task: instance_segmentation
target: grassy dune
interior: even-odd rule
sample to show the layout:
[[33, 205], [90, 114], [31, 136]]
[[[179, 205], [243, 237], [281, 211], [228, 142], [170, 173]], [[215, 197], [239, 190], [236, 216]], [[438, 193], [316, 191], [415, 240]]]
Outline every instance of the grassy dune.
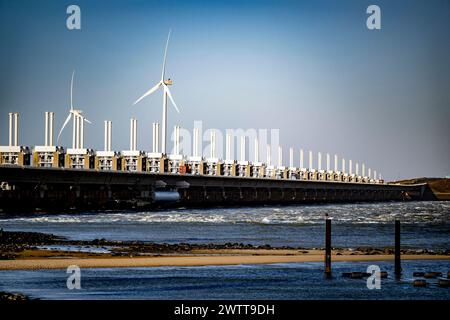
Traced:
[[405, 180], [396, 181], [395, 183], [410, 184], [427, 183], [437, 200], [450, 200], [450, 178], [429, 178], [423, 177], [421, 178], [417, 178]]

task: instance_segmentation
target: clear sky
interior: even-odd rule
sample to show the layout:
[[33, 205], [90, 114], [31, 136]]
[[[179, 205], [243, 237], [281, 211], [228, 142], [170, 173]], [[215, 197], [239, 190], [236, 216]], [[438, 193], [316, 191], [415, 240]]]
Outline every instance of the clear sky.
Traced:
[[[113, 149], [128, 150], [130, 116], [138, 119], [138, 149], [151, 150], [151, 123], [161, 119], [162, 93], [157, 93], [131, 108], [132, 103], [159, 80], [163, 49], [168, 30], [173, 29], [168, 56], [167, 75], [175, 80], [171, 91], [182, 113], [169, 109], [169, 129], [176, 123], [191, 130], [194, 120], [203, 120], [204, 128], [280, 128], [280, 143], [285, 146], [285, 160], [290, 146], [299, 149], [334, 153], [375, 168], [387, 179], [450, 175], [450, 0], [418, 1], [379, 0], [331, 1], [170, 1], [60, 1], [52, 0], [34, 1], [0, 0], [0, 144], [7, 144], [7, 112], [20, 112], [20, 143], [24, 145], [42, 145], [44, 138], [44, 111], [55, 111], [57, 132], [69, 110], [69, 87], [72, 70], [76, 69], [74, 102], [94, 124], [85, 126], [85, 144], [97, 150], [103, 149], [103, 120], [113, 120]], [[81, 7], [81, 30], [67, 30], [66, 25], [66, 7], [75, 3]], [[381, 7], [381, 30], [368, 30], [366, 9], [372, 3]], [[70, 146], [72, 129], [70, 125], [64, 133], [61, 144]]]

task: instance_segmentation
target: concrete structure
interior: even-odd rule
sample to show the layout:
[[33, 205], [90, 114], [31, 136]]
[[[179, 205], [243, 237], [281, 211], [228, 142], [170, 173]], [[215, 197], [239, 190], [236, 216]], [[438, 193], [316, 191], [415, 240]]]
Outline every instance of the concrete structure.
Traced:
[[167, 172], [173, 174], [185, 174], [187, 166], [184, 157], [180, 152], [180, 126], [176, 125], [173, 132], [174, 140], [173, 153], [168, 156], [168, 161]]
[[122, 151], [121, 154], [122, 159], [121, 162], [122, 166], [122, 170], [126, 171], [137, 172], [141, 172], [146, 171], [147, 167], [147, 157], [145, 152], [137, 150], [137, 120], [131, 117], [130, 122], [130, 149]]
[[299, 170], [299, 180], [308, 180], [309, 178], [309, 170], [305, 168], [303, 168]]
[[318, 161], [317, 170], [320, 171], [322, 170], [322, 156], [321, 152], [318, 152]]
[[92, 149], [80, 148], [76, 149], [68, 148], [66, 154], [64, 163], [66, 168], [79, 169], [95, 169], [95, 154]]
[[152, 152], [149, 152], [146, 154], [147, 158], [147, 171], [153, 173], [163, 173], [168, 171], [168, 160], [165, 154], [161, 153], [159, 149], [159, 135], [160, 129], [159, 123], [152, 123]]
[[327, 172], [324, 170], [319, 170], [318, 173], [317, 179], [321, 181], [326, 181], [327, 179]]
[[4, 184], [10, 187], [0, 189], [0, 206], [2, 210], [24, 211], [39, 208], [46, 210], [54, 209], [59, 211], [67, 208], [86, 209], [117, 208], [161, 205], [155, 195], [155, 190], [179, 193], [179, 200], [166, 205], [179, 206], [245, 205], [267, 204], [361, 202], [359, 201], [420, 200], [425, 198], [427, 184], [409, 185], [370, 184], [280, 179], [260, 179], [233, 177], [222, 177], [203, 175], [186, 175], [154, 174], [143, 172], [80, 170], [57, 168], [48, 169], [25, 166], [0, 166], [0, 175]]
[[265, 174], [265, 164], [262, 162], [260, 162], [259, 155], [259, 141], [256, 137], [254, 143], [254, 161], [252, 164], [252, 169], [251, 176], [254, 178], [264, 178]]
[[198, 175], [202, 175], [206, 174], [206, 169], [205, 162], [203, 158], [199, 153], [199, 132], [198, 128], [194, 128], [193, 131], [193, 145], [192, 156], [188, 157], [188, 166], [189, 170], [188, 170], [190, 174]]
[[65, 153], [64, 148], [55, 146], [53, 141], [54, 135], [54, 112], [45, 112], [45, 126], [44, 141], [44, 145], [40, 146], [35, 146], [33, 152], [33, 165], [37, 167], [64, 167]]
[[122, 170], [122, 159], [121, 154], [112, 150], [112, 121], [104, 121], [104, 150], [95, 152], [95, 169], [102, 170]]
[[251, 177], [251, 173], [252, 171], [250, 162], [246, 160], [246, 140], [245, 136], [241, 136], [240, 145], [240, 161], [237, 162], [236, 171], [236, 175], [240, 177]]
[[330, 170], [331, 171], [326, 171], [326, 179], [324, 180], [329, 181], [334, 181], [334, 172]]
[[327, 152], [326, 157], [326, 170], [327, 172], [330, 171], [330, 156]]
[[294, 148], [292, 147], [291, 146], [290, 151], [289, 166], [287, 175], [289, 179], [294, 180], [298, 179], [299, 177], [299, 169], [294, 166]]
[[304, 165], [304, 152], [302, 148], [300, 151], [300, 169], [304, 169], [305, 168]]
[[333, 179], [333, 181], [339, 182], [343, 182], [343, 173], [339, 171], [335, 171], [337, 172], [334, 172]]
[[228, 177], [235, 176], [236, 176], [237, 172], [237, 163], [236, 161], [232, 159], [231, 150], [231, 135], [227, 133], [226, 136], [226, 148], [225, 159], [223, 162], [223, 175]]
[[[289, 167], [284, 166], [282, 147], [278, 145], [278, 164], [274, 165], [271, 158], [271, 146], [267, 145], [267, 155], [266, 162], [261, 161], [259, 151], [259, 142], [256, 137], [254, 144], [255, 155], [252, 162], [246, 155], [246, 138], [242, 136], [240, 142], [240, 161], [234, 161], [231, 150], [231, 136], [227, 133], [225, 161], [218, 157], [216, 147], [216, 131], [211, 132], [211, 150], [206, 160], [199, 151], [199, 130], [194, 128], [194, 135], [192, 156], [187, 157], [180, 152], [180, 126], [174, 126], [174, 146], [172, 154], [167, 155], [159, 150], [159, 123], [153, 123], [153, 139], [152, 152], [146, 153], [137, 149], [137, 119], [130, 119], [130, 148], [120, 153], [112, 150], [112, 121], [105, 121], [104, 134], [104, 150], [95, 152], [84, 147], [84, 119], [82, 115], [73, 111], [74, 126], [72, 146], [64, 155], [64, 150], [53, 145], [54, 114], [50, 112], [45, 113], [45, 145], [35, 147], [33, 165], [42, 170], [49, 168], [56, 169], [65, 169], [56, 175], [51, 171], [30, 171], [27, 148], [18, 145], [18, 115], [10, 113], [9, 146], [0, 147], [1, 164], [7, 164], [11, 171], [5, 171], [10, 180], [0, 181], [8, 185], [16, 183], [21, 188], [40, 188], [42, 197], [42, 188], [48, 191], [54, 188], [55, 192], [51, 197], [58, 197], [58, 183], [48, 179], [85, 179], [86, 183], [67, 181], [69, 188], [61, 193], [72, 198], [71, 190], [78, 190], [77, 194], [86, 192], [84, 197], [89, 198], [91, 193], [100, 197], [101, 191], [95, 190], [98, 174], [102, 172], [105, 180], [100, 179], [101, 190], [108, 190], [108, 197], [116, 196], [115, 188], [127, 188], [117, 192], [126, 195], [127, 201], [141, 201], [153, 204], [164, 199], [175, 199], [187, 204], [198, 205], [199, 199], [208, 199], [207, 204], [232, 204], [241, 201], [250, 203], [319, 202], [390, 200], [406, 198], [399, 194], [387, 193], [378, 198], [374, 188], [370, 196], [366, 194], [355, 196], [359, 189], [354, 185], [375, 186], [385, 186], [381, 177], [377, 178], [376, 171], [369, 168], [367, 178], [365, 174], [365, 164], [362, 164], [362, 176], [357, 162], [353, 173], [353, 161], [349, 160], [349, 173], [347, 173], [345, 159], [342, 158], [342, 171], [338, 171], [338, 156], [334, 157], [334, 170], [332, 170], [330, 154], [326, 153], [326, 171], [322, 166], [322, 153], [318, 153], [317, 168], [313, 168], [313, 153], [309, 151], [309, 168], [304, 168], [304, 151], [300, 149], [300, 167], [294, 165], [294, 147], [289, 148]], [[41, 187], [32, 184], [37, 180], [28, 180], [24, 177], [14, 177], [10, 172], [20, 175], [22, 171], [14, 171], [18, 168], [42, 177]], [[173, 194], [177, 193], [176, 197], [155, 197], [151, 195], [162, 191]], [[132, 177], [139, 177], [134, 187], [130, 188], [126, 181]], [[338, 192], [344, 184], [349, 186], [342, 195]], [[293, 188], [285, 184], [289, 181], [300, 184]], [[16, 193], [17, 199], [26, 197], [26, 193]], [[148, 180], [147, 175], [159, 177], [159, 180]], [[111, 179], [117, 178], [124, 181], [111, 183]], [[141, 181], [149, 181], [150, 185], [141, 185]], [[170, 177], [180, 177], [180, 180], [172, 181]], [[205, 184], [200, 191], [199, 181]], [[207, 176], [220, 180], [207, 180]], [[70, 177], [66, 177], [64, 172], [70, 172]], [[121, 170], [125, 176], [117, 175]], [[168, 179], [175, 184], [167, 183]], [[203, 191], [203, 198], [199, 193]], [[196, 178], [204, 180], [191, 180]]]
[[[376, 170], [371, 178], [371, 168], [367, 177], [359, 175], [359, 163], [356, 163], [356, 174], [345, 172], [345, 159], [342, 159], [342, 171], [336, 171], [338, 164], [337, 154], [334, 160], [334, 170], [331, 170], [331, 161], [330, 154], [326, 153], [326, 170], [322, 170], [322, 153], [318, 152], [317, 170], [313, 168], [313, 153], [309, 150], [309, 169], [303, 168], [304, 156], [302, 148], [300, 152], [300, 167], [294, 167], [294, 147], [289, 148], [289, 166], [285, 167], [283, 162], [282, 147], [278, 145], [278, 165], [273, 165], [271, 158], [271, 146], [267, 145], [267, 160], [265, 164], [259, 160], [259, 141], [255, 137], [254, 148], [254, 161], [249, 161], [246, 156], [246, 137], [241, 135], [240, 144], [240, 161], [232, 160], [231, 149], [231, 134], [226, 134], [226, 157], [224, 161], [216, 155], [216, 131], [211, 132], [211, 145], [209, 157], [205, 159], [199, 152], [199, 129], [194, 129], [193, 149], [192, 156], [187, 157], [180, 153], [180, 126], [174, 126], [174, 141], [173, 154], [167, 155], [159, 151], [159, 123], [153, 123], [153, 139], [152, 152], [146, 153], [137, 149], [137, 120], [132, 118], [130, 122], [130, 148], [120, 153], [112, 150], [112, 121], [105, 121], [104, 134], [104, 150], [95, 152], [90, 149], [84, 148], [84, 135], [83, 124], [85, 120], [81, 114], [74, 114], [74, 131], [73, 148], [68, 149], [64, 157], [64, 151], [53, 146], [53, 113], [46, 112], [45, 125], [45, 146], [35, 146], [35, 158], [34, 165], [41, 167], [64, 167], [72, 169], [91, 169], [115, 171], [119, 170], [139, 172], [178, 174], [203, 175], [265, 179], [270, 179], [337, 182], [358, 183], [383, 183], [382, 178], [377, 179]], [[2, 164], [8, 164], [26, 166], [26, 162], [20, 163], [20, 156], [26, 153], [16, 145], [3, 147]], [[17, 143], [17, 120], [18, 116], [10, 113], [10, 135], [9, 140], [11, 144]], [[352, 171], [352, 160], [350, 160], [350, 171]], [[363, 163], [363, 173], [366, 167]]]
[[288, 173], [287, 167], [283, 166], [282, 155], [282, 147], [280, 146], [278, 146], [278, 166], [275, 167], [275, 178], [278, 179], [287, 179]]
[[74, 113], [73, 116], [74, 125], [73, 130], [73, 135], [72, 148], [67, 149], [64, 164], [66, 168], [79, 169], [95, 169], [95, 154], [92, 149], [84, 148], [84, 126], [85, 118], [81, 115], [81, 111], [76, 111], [80, 113]]
[[62, 147], [52, 146], [35, 146], [33, 153], [33, 165], [37, 167], [65, 167], [65, 152]]
[[211, 131], [210, 142], [210, 157], [206, 159], [206, 174], [209, 175], [221, 176], [223, 173], [223, 163], [220, 159], [216, 157], [216, 133], [215, 131]]
[[237, 170], [237, 162], [234, 160], [224, 160], [223, 165], [223, 176], [233, 177], [236, 176]]
[[18, 119], [18, 113], [9, 113], [9, 142], [8, 146], [0, 146], [0, 164], [15, 165], [19, 165], [21, 166], [26, 165], [30, 165], [31, 153], [28, 147], [24, 146], [20, 146], [18, 140], [19, 129], [18, 128], [19, 124]]
[[308, 180], [317, 181], [319, 176], [317, 170], [313, 169], [312, 169], [310, 170], [309, 171]]
[[[359, 176], [359, 164], [356, 165], [356, 174], [348, 174], [345, 169], [345, 159], [342, 159], [342, 171], [337, 171], [338, 159], [335, 154], [333, 171], [330, 167], [330, 155], [326, 154], [326, 170], [322, 169], [322, 155], [318, 153], [318, 169], [313, 169], [313, 154], [309, 151], [309, 168], [304, 168], [304, 153], [300, 149], [300, 167], [294, 166], [294, 148], [289, 149], [289, 167], [283, 166], [282, 147], [278, 146], [278, 165], [272, 164], [270, 144], [268, 145], [266, 163], [261, 162], [259, 155], [259, 140], [255, 139], [255, 157], [251, 163], [246, 156], [246, 137], [241, 137], [239, 162], [231, 158], [231, 135], [226, 136], [226, 157], [223, 161], [217, 156], [215, 131], [211, 133], [211, 151], [206, 161], [199, 152], [199, 131], [194, 129], [193, 155], [187, 158], [180, 153], [180, 126], [174, 126], [174, 152], [168, 156], [159, 150], [159, 124], [153, 123], [153, 141], [152, 152], [146, 153], [137, 149], [137, 119], [130, 119], [130, 149], [119, 153], [112, 150], [112, 122], [105, 121], [104, 150], [95, 152], [84, 147], [83, 117], [75, 115], [73, 148], [68, 149], [65, 157], [62, 149], [59, 156], [47, 153], [58, 151], [53, 145], [53, 113], [46, 113], [45, 140], [44, 146], [35, 146], [35, 154], [48, 156], [35, 161], [39, 166], [33, 169], [24, 158], [27, 154], [23, 147], [18, 147], [18, 116], [10, 113], [10, 145], [1, 149], [2, 163], [10, 166], [0, 166], [3, 186], [9, 186], [0, 190], [3, 209], [25, 206], [43, 208], [55, 206], [61, 209], [67, 205], [79, 207], [93, 206], [98, 207], [114, 205], [123, 201], [127, 203], [146, 203], [151, 206], [156, 205], [163, 199], [176, 199], [178, 205], [213, 205], [269, 203], [284, 203], [401, 200], [420, 197], [419, 187], [385, 185], [371, 168], [365, 178], [365, 164]], [[156, 197], [162, 192], [176, 193], [177, 197]], [[5, 162], [5, 149], [9, 160]]]

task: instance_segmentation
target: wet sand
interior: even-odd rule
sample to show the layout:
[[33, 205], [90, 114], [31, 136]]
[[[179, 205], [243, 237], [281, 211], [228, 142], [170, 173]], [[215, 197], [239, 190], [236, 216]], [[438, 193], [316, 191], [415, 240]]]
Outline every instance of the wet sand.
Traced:
[[[116, 268], [139, 267], [184, 266], [194, 266], [285, 263], [296, 262], [324, 262], [324, 250], [319, 248], [308, 249], [302, 248], [261, 246], [257, 247], [250, 245], [236, 243], [220, 244], [165, 244], [134, 242], [108, 241], [103, 239], [98, 239], [90, 241], [80, 241], [68, 240], [49, 234], [25, 232], [10, 232], [0, 230], [0, 270], [66, 269], [69, 265], [77, 265], [81, 268]], [[394, 259], [393, 248], [378, 249], [374, 248], [359, 248], [353, 249], [333, 248], [332, 255], [332, 261], [383, 261]], [[446, 251], [437, 252], [425, 250], [402, 250], [402, 260], [450, 260], [450, 254]], [[90, 251], [86, 252], [67, 249], [52, 250], [37, 247], [41, 245], [74, 245], [80, 247], [86, 246], [95, 248], [110, 247], [109, 251], [100, 253]]]
[[[20, 258], [12, 260], [0, 260], [0, 270], [26, 270], [49, 269], [65, 269], [71, 265], [76, 265], [82, 268], [112, 268], [147, 267], [178, 266], [198, 266], [256, 264], [288, 263], [297, 262], [322, 262], [324, 258], [323, 250], [274, 250], [254, 249], [252, 250], [197, 250], [187, 254], [170, 254], [147, 256], [116, 257], [108, 254], [70, 253], [63, 251], [40, 251], [34, 250], [23, 254]], [[343, 261], [386, 261], [395, 259], [393, 255], [379, 254], [370, 255], [346, 251], [333, 252], [332, 262]], [[402, 260], [450, 260], [450, 255], [406, 254], [402, 256]]]

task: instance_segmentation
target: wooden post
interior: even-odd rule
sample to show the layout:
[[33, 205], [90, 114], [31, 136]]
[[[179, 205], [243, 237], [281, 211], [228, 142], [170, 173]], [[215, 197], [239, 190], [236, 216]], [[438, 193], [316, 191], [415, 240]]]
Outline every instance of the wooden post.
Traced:
[[401, 268], [400, 239], [400, 222], [399, 220], [395, 220], [395, 275], [398, 277], [402, 276], [401, 275]]
[[327, 218], [326, 219], [326, 229], [325, 248], [325, 274], [327, 277], [331, 277], [331, 219]]

